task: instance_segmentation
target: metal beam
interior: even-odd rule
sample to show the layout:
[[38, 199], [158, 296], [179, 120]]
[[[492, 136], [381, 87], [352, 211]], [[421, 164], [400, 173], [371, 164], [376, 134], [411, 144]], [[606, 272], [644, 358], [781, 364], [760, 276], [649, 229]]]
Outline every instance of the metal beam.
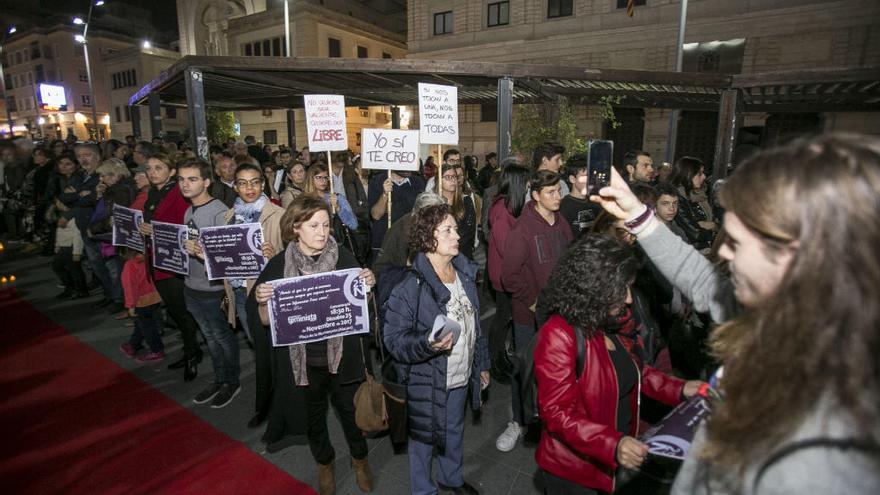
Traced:
[[158, 92], [154, 92], [149, 94], [149, 109], [151, 129], [151, 138], [156, 137], [162, 137], [162, 122], [160, 96]]
[[136, 140], [141, 140], [142, 136], [140, 114], [140, 105], [131, 105], [130, 108], [130, 114], [129, 114], [132, 124], [132, 134], [135, 136]]
[[296, 148], [296, 136], [295, 113], [295, 109], [289, 108], [286, 112], [286, 123], [288, 139], [288, 146], [292, 153]]
[[719, 116], [714, 161], [712, 177], [715, 181], [726, 177], [731, 166], [738, 128], [740, 124], [741, 116], [740, 91], [736, 89], [730, 89], [722, 92], [719, 110]]
[[497, 151], [499, 163], [510, 156], [511, 152], [513, 94], [514, 82], [512, 78], [506, 77], [498, 78], [497, 105]]
[[190, 145], [199, 157], [206, 161], [210, 161], [206, 121], [206, 111], [204, 95], [203, 79], [203, 75], [202, 71], [196, 68], [188, 68], [185, 73], [185, 82], [188, 107], [188, 116], [190, 132]]

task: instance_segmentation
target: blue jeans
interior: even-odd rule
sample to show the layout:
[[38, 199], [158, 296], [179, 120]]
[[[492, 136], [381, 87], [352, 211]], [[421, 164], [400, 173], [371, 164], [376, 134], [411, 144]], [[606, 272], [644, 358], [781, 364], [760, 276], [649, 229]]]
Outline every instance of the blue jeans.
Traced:
[[160, 336], [160, 332], [163, 325], [163, 321], [159, 303], [148, 306], [135, 308], [134, 329], [129, 341], [129, 344], [136, 350], [142, 348], [145, 340], [150, 350], [155, 353], [164, 352], [164, 346]]
[[[437, 456], [439, 471], [438, 482], [450, 487], [459, 487], [464, 484], [463, 473], [463, 436], [466, 400], [468, 387], [464, 386], [447, 391], [446, 404], [446, 413], [447, 417], [445, 450], [443, 454]], [[415, 495], [433, 495], [438, 493], [438, 488], [431, 477], [434, 447], [430, 444], [426, 444], [410, 438], [408, 445], [408, 454], [410, 466], [411, 493]]]
[[[522, 426], [524, 422], [521, 400], [521, 381], [516, 373], [511, 377], [511, 397], [512, 419]], [[524, 325], [514, 322], [513, 328], [515, 349], [517, 353], [526, 348], [536, 332], [533, 325]]]
[[100, 243], [83, 235], [83, 249], [93, 274], [99, 282], [102, 288], [105, 298], [119, 302], [114, 296], [113, 285], [111, 281], [111, 277], [101, 253]]
[[187, 309], [196, 321], [206, 341], [215, 375], [215, 384], [228, 383], [234, 387], [239, 384], [240, 367], [239, 362], [239, 348], [238, 341], [224, 314], [221, 310], [220, 305], [224, 292], [220, 291], [210, 295], [184, 288], [184, 298]]
[[104, 265], [106, 268], [110, 282], [112, 294], [111, 299], [115, 302], [122, 304], [124, 300], [123, 288], [121, 282], [122, 263], [119, 256], [114, 256], [107, 258], [103, 258]]
[[233, 288], [233, 293], [236, 315], [238, 320], [246, 334], [248, 341], [252, 343], [253, 341], [248, 324], [248, 318], [246, 310], [247, 291], [246, 287]]

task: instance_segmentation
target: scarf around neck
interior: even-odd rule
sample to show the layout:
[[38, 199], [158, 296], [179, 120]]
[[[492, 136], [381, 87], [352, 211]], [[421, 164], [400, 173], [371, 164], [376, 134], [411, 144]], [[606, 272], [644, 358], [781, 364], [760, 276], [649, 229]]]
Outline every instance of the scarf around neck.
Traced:
[[[257, 200], [252, 203], [245, 203], [240, 197], [236, 198], [233, 208], [233, 224], [259, 223], [262, 210], [269, 198], [263, 193]], [[230, 279], [230, 285], [234, 288], [241, 288], [246, 287], [246, 279]]]
[[[289, 278], [328, 272], [335, 270], [339, 254], [337, 243], [332, 236], [328, 238], [326, 247], [317, 259], [305, 254], [299, 249], [298, 242], [290, 242], [285, 251], [284, 277]], [[306, 348], [306, 344], [299, 344], [288, 347], [294, 379], [297, 386], [308, 386]], [[342, 343], [343, 337], [332, 337], [326, 341], [327, 347], [328, 368], [331, 374], [337, 374], [342, 352]]]

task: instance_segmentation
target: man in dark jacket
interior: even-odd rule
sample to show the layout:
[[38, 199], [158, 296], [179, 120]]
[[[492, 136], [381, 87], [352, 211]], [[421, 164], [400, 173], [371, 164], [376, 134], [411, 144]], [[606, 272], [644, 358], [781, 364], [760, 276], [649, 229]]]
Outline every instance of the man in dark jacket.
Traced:
[[[560, 191], [560, 176], [548, 170], [539, 170], [533, 174], [529, 184], [532, 201], [528, 202], [507, 237], [505, 244], [501, 278], [504, 287], [512, 293], [512, 300], [514, 327], [514, 341], [517, 349], [525, 349], [536, 332], [535, 311], [538, 297], [558, 259], [573, 239], [571, 228], [559, 212], [561, 202]], [[519, 380], [511, 380], [513, 419], [496, 441], [496, 447], [506, 453], [514, 448], [521, 433], [521, 426], [524, 422], [521, 405]]]

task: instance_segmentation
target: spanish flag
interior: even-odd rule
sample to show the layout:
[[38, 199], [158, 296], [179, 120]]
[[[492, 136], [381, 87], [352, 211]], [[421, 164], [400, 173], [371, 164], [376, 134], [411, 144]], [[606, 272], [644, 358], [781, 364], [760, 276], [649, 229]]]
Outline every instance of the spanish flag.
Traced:
[[634, 1], [636, 0], [627, 0], [627, 14], [629, 17], [633, 17], [634, 13]]

